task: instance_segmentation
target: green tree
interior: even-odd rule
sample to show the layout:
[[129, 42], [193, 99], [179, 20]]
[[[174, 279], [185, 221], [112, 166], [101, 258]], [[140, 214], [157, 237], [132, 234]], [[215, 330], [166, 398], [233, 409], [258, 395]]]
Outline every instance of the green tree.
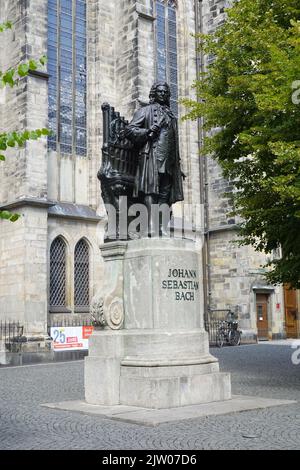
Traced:
[[205, 153], [214, 155], [221, 166], [225, 177], [233, 181], [236, 189], [233, 195], [234, 205], [234, 214], [241, 216], [240, 232], [240, 244], [251, 244], [259, 251], [270, 253], [280, 246], [282, 250], [282, 258], [270, 262], [267, 277], [272, 283], [288, 283], [295, 288], [300, 288], [300, 4], [300, 0], [239, 0], [227, 12], [228, 18], [224, 25], [211, 35], [199, 35], [200, 43], [204, 53], [212, 55], [214, 59], [205, 72], [196, 80], [197, 101], [183, 100], [189, 109], [186, 119], [203, 118], [207, 132], [204, 147]]
[[[8, 133], [0, 133], [0, 161], [5, 161], [5, 157], [4, 152], [10, 147], [17, 147], [21, 148], [25, 146], [26, 141], [31, 139], [35, 140], [44, 135], [49, 135], [49, 130], [42, 128], [44, 129], [29, 130], [25, 130], [22, 132], [13, 131]], [[38, 61], [30, 60], [27, 62], [20, 63], [16, 68], [10, 68], [5, 71], [0, 71], [0, 87], [8, 86], [13, 87], [17, 86], [20, 80], [27, 76], [30, 70], [36, 70], [39, 65], [45, 65], [46, 61], [46, 57], [41, 57]], [[0, 219], [6, 219], [14, 222], [19, 219], [19, 214], [12, 214], [10, 211], [0, 210]], [[11, 22], [0, 24], [0, 33], [3, 33], [5, 30], [13, 28]]]

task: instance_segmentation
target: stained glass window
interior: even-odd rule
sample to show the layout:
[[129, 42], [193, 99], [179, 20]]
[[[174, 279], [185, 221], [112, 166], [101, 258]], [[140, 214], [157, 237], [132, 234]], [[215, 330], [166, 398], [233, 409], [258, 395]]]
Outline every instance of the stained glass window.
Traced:
[[176, 0], [156, 0], [153, 5], [156, 18], [156, 46], [157, 56], [156, 77], [159, 81], [163, 80], [169, 83], [171, 90], [171, 108], [177, 116], [178, 110], [177, 101], [178, 97], [177, 56], [177, 34], [176, 11]]
[[87, 124], [86, 111], [86, 57], [87, 53], [86, 46], [86, 0], [48, 0], [48, 71], [50, 76], [49, 81], [49, 127], [53, 133], [48, 139], [48, 147], [65, 154], [73, 154], [85, 156], [87, 151], [87, 135], [86, 128]]

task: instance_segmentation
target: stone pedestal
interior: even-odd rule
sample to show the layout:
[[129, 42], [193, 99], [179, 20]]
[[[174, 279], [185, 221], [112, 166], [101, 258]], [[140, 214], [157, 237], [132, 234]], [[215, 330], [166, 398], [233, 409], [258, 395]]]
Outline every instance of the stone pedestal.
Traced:
[[94, 314], [100, 318], [103, 326], [103, 330], [95, 330], [89, 341], [89, 355], [86, 359], [85, 368], [85, 385], [86, 401], [91, 404], [108, 405], [128, 405], [151, 408], [168, 408], [231, 399], [230, 375], [226, 373], [220, 373], [218, 360], [209, 353], [208, 336], [203, 326], [203, 304], [201, 266], [198, 252], [193, 241], [176, 239], [157, 239], [136, 240], [128, 242], [112, 242], [104, 245], [101, 250], [106, 263], [106, 284], [95, 300], [94, 305]]

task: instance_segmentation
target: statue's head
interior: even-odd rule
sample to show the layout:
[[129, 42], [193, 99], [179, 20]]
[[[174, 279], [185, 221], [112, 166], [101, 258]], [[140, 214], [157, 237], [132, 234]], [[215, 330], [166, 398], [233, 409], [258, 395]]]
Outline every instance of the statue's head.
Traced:
[[157, 102], [161, 104], [165, 104], [169, 106], [170, 106], [170, 98], [171, 94], [169, 85], [165, 82], [155, 82], [151, 88], [149, 96], [150, 100], [150, 104]]

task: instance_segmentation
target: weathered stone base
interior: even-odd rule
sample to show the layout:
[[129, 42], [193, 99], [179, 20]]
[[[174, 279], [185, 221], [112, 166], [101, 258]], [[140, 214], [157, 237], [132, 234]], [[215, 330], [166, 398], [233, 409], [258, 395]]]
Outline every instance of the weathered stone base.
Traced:
[[144, 330], [136, 331], [96, 331], [90, 339], [90, 355], [85, 358], [85, 396], [88, 403], [98, 405], [116, 405], [120, 404], [158, 409], [163, 408], [177, 407], [195, 404], [227, 400], [231, 398], [230, 374], [220, 373], [218, 360], [209, 354], [207, 338], [207, 333], [199, 329], [195, 331], [157, 332]]
[[43, 404], [42, 406], [53, 409], [71, 411], [88, 415], [101, 417], [118, 421], [149, 426], [156, 426], [161, 424], [181, 421], [191, 419], [203, 418], [209, 416], [213, 416], [237, 413], [247, 411], [267, 408], [277, 406], [290, 405], [297, 402], [290, 400], [274, 399], [245, 396], [232, 396], [231, 400], [222, 401], [174, 408], [162, 409], [157, 409], [141, 408], [121, 405], [109, 406], [91, 405], [83, 401], [69, 401], [58, 403], [53, 403]]
[[[94, 331], [89, 340], [89, 355], [85, 360], [85, 398], [88, 403], [96, 405], [121, 405], [143, 407], [154, 409], [172, 408], [208, 402], [229, 400], [231, 396], [230, 374], [219, 372], [218, 360], [209, 353], [208, 335], [203, 326], [203, 304], [200, 253], [193, 241], [178, 239], [157, 239], [136, 240], [122, 245], [118, 242], [107, 243], [101, 250], [106, 264], [106, 277], [109, 281], [106, 288], [102, 288], [103, 302], [103, 315], [106, 319], [106, 330]], [[125, 328], [117, 330], [112, 328], [121, 327]]]
[[208, 369], [207, 365], [200, 366], [187, 366], [155, 368], [125, 367], [121, 367], [120, 394], [120, 403], [133, 406], [146, 407], [155, 409], [172, 408], [196, 404], [227, 400], [231, 398], [230, 374], [212, 373], [202, 373]]

